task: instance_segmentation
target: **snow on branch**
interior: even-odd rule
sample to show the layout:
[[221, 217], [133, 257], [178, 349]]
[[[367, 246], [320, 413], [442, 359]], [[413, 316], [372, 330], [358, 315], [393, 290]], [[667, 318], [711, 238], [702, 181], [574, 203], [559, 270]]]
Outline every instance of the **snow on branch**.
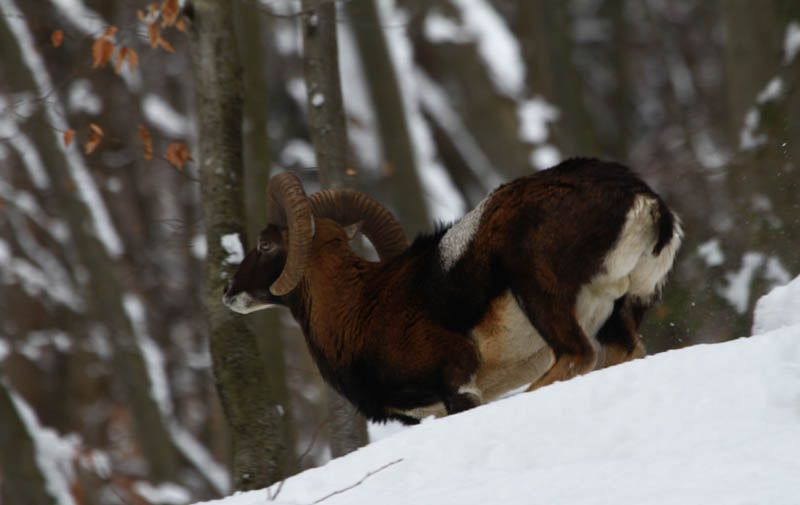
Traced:
[[47, 189], [50, 185], [50, 181], [47, 175], [38, 151], [31, 140], [19, 129], [15, 116], [15, 114], [20, 114], [16, 109], [17, 104], [8, 102], [4, 97], [0, 97], [0, 138], [8, 142], [17, 153], [27, 171], [32, 182], [37, 189]]
[[71, 492], [70, 483], [75, 479], [73, 463], [78, 456], [77, 451], [79, 444], [79, 440], [77, 436], [60, 437], [54, 430], [41, 426], [34, 412], [29, 405], [4, 382], [0, 382], [0, 386], [6, 389], [18, 414], [33, 442], [35, 453], [35, 459], [45, 483], [46, 489], [58, 505], [77, 505]]
[[159, 347], [150, 335], [147, 329], [145, 308], [137, 296], [131, 293], [124, 293], [123, 298], [123, 304], [127, 315], [131, 322], [136, 340], [145, 361], [153, 398], [158, 406], [162, 417], [175, 446], [220, 494], [228, 493], [228, 475], [222, 466], [217, 463], [207, 450], [195, 439], [191, 433], [180, 425], [174, 415], [174, 408], [170, 395], [167, 376], [165, 370], [165, 359]]

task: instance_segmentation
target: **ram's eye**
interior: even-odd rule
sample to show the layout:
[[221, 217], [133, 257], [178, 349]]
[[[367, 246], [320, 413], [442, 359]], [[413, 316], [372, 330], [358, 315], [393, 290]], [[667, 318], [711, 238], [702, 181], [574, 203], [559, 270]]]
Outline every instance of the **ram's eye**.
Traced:
[[263, 241], [259, 241], [258, 246], [258, 251], [262, 253], [264, 253], [271, 252], [275, 247], [275, 246], [274, 242], [273, 242], [265, 240]]

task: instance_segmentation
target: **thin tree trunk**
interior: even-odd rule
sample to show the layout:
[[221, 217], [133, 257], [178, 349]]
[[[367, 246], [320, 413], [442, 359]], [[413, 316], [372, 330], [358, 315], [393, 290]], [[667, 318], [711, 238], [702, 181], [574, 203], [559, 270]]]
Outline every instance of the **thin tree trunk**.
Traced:
[[231, 439], [233, 487], [238, 490], [261, 488], [282, 478], [280, 459], [286, 448], [282, 437], [283, 409], [274, 401], [255, 335], [248, 328], [244, 319], [224, 307], [221, 298], [230, 267], [226, 262], [228, 252], [222, 247], [221, 236], [232, 234], [245, 238], [245, 218], [242, 184], [242, 70], [237, 51], [230, 1], [196, 0], [193, 4], [192, 54], [197, 94], [197, 113], [199, 125], [199, 161], [208, 254], [206, 264], [206, 304], [212, 360], [218, 390], [230, 428]]
[[371, 99], [379, 128], [379, 136], [383, 152], [385, 166], [384, 171], [387, 175], [393, 198], [393, 208], [399, 220], [405, 228], [407, 234], [414, 233], [428, 224], [428, 217], [419, 179], [419, 173], [407, 121], [406, 112], [391, 55], [388, 48], [374, 0], [355, 0], [346, 4], [351, 25], [355, 34]]
[[[271, 152], [267, 129], [269, 122], [267, 74], [273, 69], [264, 61], [271, 27], [268, 19], [254, 3], [236, 2], [234, 6], [239, 44], [244, 73], [244, 103], [245, 118], [249, 126], [244, 133], [243, 142], [247, 234], [254, 238], [267, 223], [267, 208], [265, 197], [273, 157]], [[273, 396], [269, 402], [282, 407], [281, 432], [280, 438], [284, 441], [280, 462], [283, 475], [287, 476], [298, 472], [294, 443], [295, 438], [287, 383], [283, 341], [281, 337], [281, 310], [267, 310], [254, 313], [247, 318], [253, 331], [261, 337], [256, 340], [260, 347], [265, 369], [270, 386], [268, 390]]]
[[530, 0], [519, 3], [518, 36], [521, 40], [528, 73], [528, 80], [534, 92], [543, 94], [547, 100], [558, 105], [560, 112], [560, 119], [552, 125], [555, 140], [566, 156], [588, 156], [609, 155], [601, 149], [594, 126], [590, 119], [583, 100], [582, 79], [575, 67], [570, 36], [572, 28], [569, 17], [569, 7], [567, 3], [545, 0]]
[[[317, 0], [303, 0], [303, 10], [310, 13], [303, 15], [304, 49], [304, 66], [308, 98], [309, 126], [318, 166], [320, 179], [323, 188], [356, 187], [356, 176], [346, 172], [350, 159], [338, 61], [338, 50], [336, 30], [336, 5], [332, 2], [321, 2]], [[328, 386], [328, 403], [330, 444], [333, 457], [341, 456], [367, 444], [366, 421], [351, 405]]]

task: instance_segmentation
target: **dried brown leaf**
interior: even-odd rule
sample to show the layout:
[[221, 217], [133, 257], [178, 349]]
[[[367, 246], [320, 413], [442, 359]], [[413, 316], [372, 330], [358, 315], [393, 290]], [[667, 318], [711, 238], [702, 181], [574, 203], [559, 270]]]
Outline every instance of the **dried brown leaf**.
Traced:
[[165, 39], [160, 37], [158, 41], [158, 44], [165, 50], [170, 53], [174, 53], [175, 51], [172, 45]]
[[147, 14], [142, 10], [141, 9], [137, 9], [137, 15], [140, 21], [145, 22], [146, 22], [147, 18]]
[[148, 160], [152, 159], [153, 156], [152, 141], [150, 134], [146, 127], [143, 125], [139, 125], [139, 135], [143, 142], [144, 146], [144, 158]]
[[139, 58], [138, 54], [134, 49], [128, 48], [127, 56], [128, 66], [130, 72], [134, 72], [137, 67], [138, 67], [139, 63]]
[[70, 130], [65, 131], [63, 135], [63, 140], [66, 147], [69, 147], [76, 134], [75, 130], [70, 129]]
[[161, 15], [163, 19], [166, 26], [173, 26], [176, 22], [180, 11], [179, 7], [178, 0], [164, 0], [161, 7]]
[[115, 48], [114, 43], [102, 37], [95, 40], [92, 47], [92, 52], [93, 64], [92, 68], [105, 67], [111, 59]]
[[356, 170], [352, 169], [353, 168], [348, 168], [345, 173], [347, 174], [345, 175], [355, 175], [357, 174]]
[[176, 22], [175, 26], [178, 30], [182, 32], [186, 32], [187, 30], [187, 26], [184, 20], [180, 19]]
[[90, 136], [85, 145], [85, 150], [86, 154], [90, 154], [97, 148], [100, 143], [102, 139], [101, 135], [94, 134]]
[[63, 41], [64, 36], [64, 32], [62, 30], [59, 29], [55, 30], [51, 33], [51, 40], [53, 47], [57, 48], [60, 47]]
[[94, 123], [90, 123], [89, 126], [93, 133], [97, 135], [102, 136], [104, 135], [104, 133], [100, 126]]
[[118, 74], [120, 73], [125, 60], [130, 49], [127, 47], [123, 46], [119, 48], [116, 54], [115, 70]]
[[158, 47], [159, 41], [161, 38], [160, 34], [160, 30], [156, 21], [153, 21], [148, 24], [148, 38], [151, 48], [155, 49]]
[[171, 164], [181, 170], [183, 170], [186, 161], [194, 161], [186, 146], [183, 142], [173, 142], [168, 148], [165, 157]]

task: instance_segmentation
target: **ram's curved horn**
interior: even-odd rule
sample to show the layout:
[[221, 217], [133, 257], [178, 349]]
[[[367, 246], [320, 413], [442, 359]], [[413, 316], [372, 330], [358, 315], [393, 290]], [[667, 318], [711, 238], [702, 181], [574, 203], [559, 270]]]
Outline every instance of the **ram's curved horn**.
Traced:
[[314, 216], [332, 219], [345, 226], [358, 222], [362, 222], [360, 230], [372, 243], [381, 259], [385, 260], [396, 256], [407, 249], [408, 245], [404, 231], [392, 214], [378, 202], [363, 194], [352, 190], [336, 189], [338, 190], [323, 190], [308, 197]]
[[280, 275], [270, 287], [270, 292], [277, 297], [287, 294], [296, 287], [303, 275], [310, 257], [313, 226], [311, 208], [308, 198], [305, 193], [301, 182], [297, 176], [289, 172], [284, 172], [273, 177], [269, 184], [267, 196], [271, 223], [284, 227], [288, 227], [289, 235], [287, 247], [287, 259], [283, 270]]

